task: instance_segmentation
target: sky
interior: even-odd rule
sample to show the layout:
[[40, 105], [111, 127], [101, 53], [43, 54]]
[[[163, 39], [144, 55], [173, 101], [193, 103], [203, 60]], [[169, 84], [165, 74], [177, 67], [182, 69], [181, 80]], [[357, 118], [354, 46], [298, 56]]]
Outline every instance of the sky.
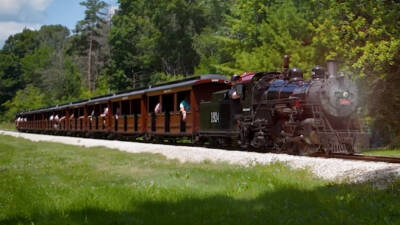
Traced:
[[[38, 30], [43, 25], [47, 25], [60, 24], [65, 26], [72, 30], [75, 28], [76, 23], [84, 18], [84, 14], [85, 8], [79, 4], [82, 0], [0, 0], [0, 47], [2, 47], [5, 41], [10, 35], [21, 32], [25, 28]], [[117, 0], [103, 0], [113, 8], [115, 8], [117, 4]]]

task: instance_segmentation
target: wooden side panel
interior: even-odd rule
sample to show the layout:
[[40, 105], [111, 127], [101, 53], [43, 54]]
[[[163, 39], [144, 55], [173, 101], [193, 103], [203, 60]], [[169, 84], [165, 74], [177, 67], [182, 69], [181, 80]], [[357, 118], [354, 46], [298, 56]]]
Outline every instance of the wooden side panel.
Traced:
[[180, 132], [180, 125], [181, 117], [180, 113], [171, 113], [170, 118], [170, 133], [173, 134], [179, 134]]
[[127, 131], [125, 131], [125, 127], [124, 116], [119, 116], [119, 117], [117, 120], [115, 116], [112, 117], [112, 123], [111, 121], [112, 127], [112, 132], [119, 133], [127, 133]]
[[125, 132], [125, 116], [120, 116], [118, 120], [118, 132], [121, 133], [126, 133], [127, 129]]
[[107, 103], [108, 111], [106, 123], [106, 127], [107, 126], [106, 130], [108, 130], [108, 132], [113, 132], [113, 128], [112, 119], [113, 118], [112, 111], [113, 113], [112, 109], [112, 105], [110, 101]]
[[66, 120], [64, 119], [62, 120], [60, 120], [59, 125], [60, 126], [60, 130], [64, 130], [62, 131], [66, 130]]
[[138, 130], [143, 133], [147, 131], [151, 131], [151, 126], [149, 130], [148, 123], [151, 122], [151, 119], [148, 114], [147, 107], [147, 96], [145, 95], [143, 95], [141, 99], [141, 115], [142, 115], [140, 120], [140, 128], [142, 129]]
[[191, 133], [189, 134], [193, 133], [194, 129], [194, 117], [195, 113], [191, 112], [188, 112], [186, 118], [186, 133]]
[[156, 132], [157, 134], [161, 134], [165, 133], [165, 115], [163, 114], [157, 114], [156, 117]]
[[134, 133], [134, 116], [132, 115], [128, 115], [127, 118], [127, 133]]
[[[200, 118], [199, 109], [199, 102], [197, 101], [197, 97], [195, 93], [195, 90], [191, 89], [193, 90], [190, 93], [190, 99], [191, 105], [190, 110], [191, 110], [188, 114], [187, 112], [186, 125], [186, 133], [191, 133], [199, 131], [200, 127], [199, 118]], [[201, 90], [204, 91], [206, 90]]]
[[146, 129], [144, 125], [143, 127], [144, 122], [142, 122], [146, 120], [146, 116], [138, 115], [137, 116], [138, 123], [137, 127], [138, 125], [138, 131], [136, 132], [142, 132]]
[[77, 130], [81, 131], [85, 131], [85, 119], [84, 117], [80, 117], [78, 120], [77, 126]]
[[107, 116], [105, 117], [99, 117], [98, 120], [98, 131], [103, 132], [107, 132], [108, 130], [108, 126], [109, 120]]
[[146, 131], [149, 133], [153, 132], [152, 131], [152, 117], [151, 113], [147, 113], [149, 114], [146, 114], [148, 119], [146, 121], [146, 126], [145, 124], [146, 128]]

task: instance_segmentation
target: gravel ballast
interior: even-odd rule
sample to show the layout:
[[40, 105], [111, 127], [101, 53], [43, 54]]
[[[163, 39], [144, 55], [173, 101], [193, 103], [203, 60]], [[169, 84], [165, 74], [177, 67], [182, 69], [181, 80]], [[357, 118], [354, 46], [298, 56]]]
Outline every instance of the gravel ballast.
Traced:
[[148, 153], [161, 154], [170, 159], [176, 159], [182, 162], [201, 162], [205, 161], [218, 162], [226, 162], [246, 166], [258, 164], [267, 165], [276, 162], [281, 162], [286, 164], [293, 169], [307, 169], [317, 177], [331, 181], [351, 183], [371, 181], [380, 183], [394, 180], [400, 177], [400, 165], [380, 162], [367, 162], [338, 159], [333, 159], [315, 158], [282, 154], [264, 153], [233, 151], [200, 147], [180, 146], [154, 144], [95, 139], [59, 136], [43, 135], [5, 131], [0, 131], [0, 135], [7, 135], [26, 139], [37, 142], [38, 141], [52, 142], [87, 147], [106, 147], [132, 153]]

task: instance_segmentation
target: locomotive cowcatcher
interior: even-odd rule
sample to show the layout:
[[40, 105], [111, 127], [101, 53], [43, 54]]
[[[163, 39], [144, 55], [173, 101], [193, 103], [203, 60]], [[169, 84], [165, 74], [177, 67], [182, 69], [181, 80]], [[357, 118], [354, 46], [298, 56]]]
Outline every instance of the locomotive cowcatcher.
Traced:
[[315, 66], [312, 71], [312, 79], [304, 81], [302, 71], [296, 68], [289, 69], [289, 58], [285, 56], [282, 72], [269, 72], [245, 73], [237, 77], [233, 77], [236, 81], [233, 87], [240, 96], [240, 101], [235, 101], [229, 97], [229, 90], [224, 90], [213, 93], [211, 101], [200, 103], [201, 120], [201, 127], [199, 137], [202, 141], [206, 140], [215, 145], [230, 145], [238, 143], [244, 149], [252, 148], [275, 152], [285, 152], [293, 154], [308, 155], [318, 152], [351, 154], [356, 153], [368, 145], [368, 135], [357, 114], [359, 99], [357, 87], [350, 77], [337, 73], [336, 61], [327, 61], [328, 72], [326, 73], [323, 67]]

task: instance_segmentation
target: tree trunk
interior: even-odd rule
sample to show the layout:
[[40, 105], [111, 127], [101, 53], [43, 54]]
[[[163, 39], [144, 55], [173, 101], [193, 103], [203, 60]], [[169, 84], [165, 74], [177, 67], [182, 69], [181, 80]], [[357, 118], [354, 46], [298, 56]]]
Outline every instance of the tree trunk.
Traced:
[[89, 44], [88, 61], [88, 87], [89, 91], [92, 91], [91, 71], [92, 69], [91, 70], [92, 62], [92, 46], [93, 38], [92, 34], [93, 34], [91, 31], [90, 36]]

